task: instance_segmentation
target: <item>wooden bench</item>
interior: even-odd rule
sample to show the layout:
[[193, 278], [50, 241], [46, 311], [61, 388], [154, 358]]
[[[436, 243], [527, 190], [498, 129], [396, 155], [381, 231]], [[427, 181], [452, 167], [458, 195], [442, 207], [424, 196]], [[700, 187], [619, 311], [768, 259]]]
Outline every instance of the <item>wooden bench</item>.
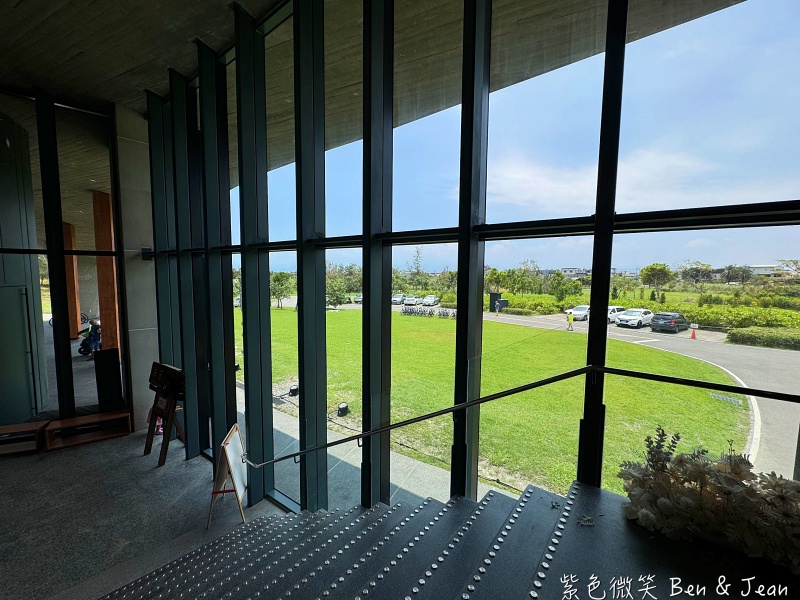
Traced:
[[67, 419], [56, 420], [49, 423], [44, 431], [45, 445], [46, 451], [74, 446], [101, 440], [127, 435], [131, 432], [131, 424], [130, 411], [126, 409], [116, 411], [104, 412]]
[[49, 421], [37, 421], [0, 426], [0, 455], [23, 452], [33, 451], [37, 451], [42, 448], [43, 442], [43, 432]]

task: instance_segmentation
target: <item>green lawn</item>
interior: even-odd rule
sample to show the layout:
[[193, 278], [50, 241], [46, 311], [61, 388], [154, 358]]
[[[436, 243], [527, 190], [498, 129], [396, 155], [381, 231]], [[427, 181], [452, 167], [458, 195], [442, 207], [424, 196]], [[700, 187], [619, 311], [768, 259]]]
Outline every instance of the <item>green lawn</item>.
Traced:
[[[519, 487], [530, 482], [564, 494], [575, 475], [579, 421], [581, 417], [584, 378], [576, 378], [489, 403], [481, 408], [481, 475], [500, 479]], [[657, 423], [683, 436], [679, 450], [690, 450], [702, 445], [713, 453], [725, 451], [731, 438], [737, 449], [743, 449], [749, 426], [749, 409], [743, 396], [741, 406], [714, 398], [705, 390], [612, 376], [606, 376], [607, 430], [604, 455], [604, 487], [621, 493], [622, 487], [616, 475], [620, 461], [642, 458], [645, 436], [654, 432]], [[404, 315], [392, 313], [392, 417], [395, 422], [453, 404], [455, 321]], [[481, 360], [482, 393], [486, 395], [580, 367], [585, 363], [586, 335], [484, 321], [484, 350]], [[351, 406], [350, 425], [358, 426], [361, 409], [361, 311], [344, 310], [327, 314], [327, 331], [329, 411], [343, 400]], [[736, 384], [726, 373], [701, 361], [629, 343], [608, 340], [608, 361], [618, 367], [717, 382]], [[391, 439], [404, 445], [394, 448], [439, 465], [449, 461], [452, 418], [448, 415], [394, 432]], [[297, 313], [290, 309], [273, 309], [273, 382], [289, 384], [297, 375]], [[241, 365], [241, 312], [235, 309], [238, 361]]]

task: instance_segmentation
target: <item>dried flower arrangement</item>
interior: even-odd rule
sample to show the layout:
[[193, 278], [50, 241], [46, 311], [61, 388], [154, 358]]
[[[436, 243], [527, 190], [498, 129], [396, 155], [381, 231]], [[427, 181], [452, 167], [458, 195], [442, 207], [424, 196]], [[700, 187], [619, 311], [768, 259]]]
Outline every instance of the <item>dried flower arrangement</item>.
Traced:
[[623, 481], [631, 503], [625, 505], [626, 516], [651, 531], [658, 530], [672, 539], [690, 540], [696, 537], [741, 550], [751, 556], [764, 556], [791, 569], [793, 573], [800, 574], [800, 482], [786, 479], [775, 474], [754, 474], [747, 456], [733, 452], [733, 442], [729, 441], [729, 451], [718, 458], [709, 457], [707, 450], [698, 450], [689, 454], [674, 454], [680, 438], [678, 434], [670, 436], [658, 425], [655, 440], [650, 435], [646, 439], [645, 462], [624, 462], [618, 475]]

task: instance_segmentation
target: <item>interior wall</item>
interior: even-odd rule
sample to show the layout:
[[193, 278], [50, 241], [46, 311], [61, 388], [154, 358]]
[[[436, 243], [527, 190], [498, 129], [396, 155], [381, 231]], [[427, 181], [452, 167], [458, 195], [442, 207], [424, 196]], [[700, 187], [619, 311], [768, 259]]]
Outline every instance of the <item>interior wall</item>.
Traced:
[[148, 382], [152, 362], [159, 360], [155, 278], [154, 261], [142, 261], [141, 248], [153, 248], [153, 234], [147, 121], [142, 116], [120, 105], [115, 105], [116, 136], [115, 141], [118, 159], [119, 187], [119, 200], [122, 226], [121, 241], [124, 258], [125, 281], [121, 282], [127, 303], [127, 317], [129, 352], [128, 359], [131, 372], [131, 387], [129, 391], [133, 413], [133, 422], [136, 429], [144, 428], [153, 397]]

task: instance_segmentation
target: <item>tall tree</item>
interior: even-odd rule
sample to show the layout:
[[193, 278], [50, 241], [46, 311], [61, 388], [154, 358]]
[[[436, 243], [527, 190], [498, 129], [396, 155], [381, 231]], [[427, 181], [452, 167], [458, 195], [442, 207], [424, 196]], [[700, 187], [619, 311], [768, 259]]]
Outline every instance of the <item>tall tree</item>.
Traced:
[[526, 293], [542, 293], [543, 281], [541, 271], [534, 259], [527, 259], [520, 263], [519, 271], [521, 275], [521, 287], [520, 292], [524, 295]]
[[785, 270], [789, 271], [792, 277], [800, 277], [800, 259], [780, 259], [777, 261]]
[[271, 298], [275, 299], [277, 308], [282, 308], [282, 300], [290, 297], [292, 292], [295, 288], [294, 276], [290, 273], [286, 272], [270, 272], [270, 294]]
[[559, 302], [565, 299], [568, 294], [567, 283], [568, 283], [561, 270], [558, 270], [548, 278], [548, 285], [549, 293], [554, 296]]
[[414, 253], [412, 260], [408, 265], [408, 283], [412, 290], [417, 291], [428, 289], [430, 284], [430, 276], [422, 267], [422, 248], [419, 246], [415, 246]]
[[727, 283], [731, 283], [736, 282], [745, 285], [752, 277], [752, 272], [749, 267], [731, 264], [724, 267], [722, 276], [724, 281]]
[[690, 260], [680, 267], [678, 271], [682, 280], [687, 282], [700, 294], [704, 293], [706, 285], [712, 281], [712, 270], [710, 265], [696, 260]]
[[405, 275], [397, 268], [392, 268], [392, 289], [393, 293], [402, 293], [408, 290], [408, 281]]
[[654, 287], [656, 295], [660, 295], [661, 288], [672, 280], [676, 274], [664, 263], [653, 263], [640, 270], [640, 279], [643, 284]]
[[499, 292], [504, 278], [502, 272], [495, 268], [492, 268], [485, 273], [484, 286], [490, 292]]

